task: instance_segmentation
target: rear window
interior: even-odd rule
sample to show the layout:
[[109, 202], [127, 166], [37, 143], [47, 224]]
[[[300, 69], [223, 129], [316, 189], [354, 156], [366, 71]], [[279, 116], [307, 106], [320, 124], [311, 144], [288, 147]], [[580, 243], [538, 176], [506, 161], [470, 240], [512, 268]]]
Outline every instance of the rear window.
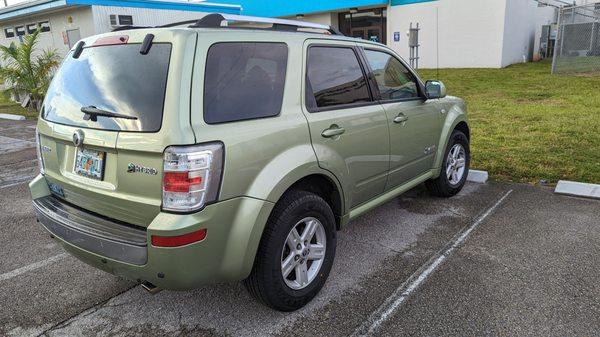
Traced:
[[218, 43], [211, 46], [208, 52], [205, 71], [204, 94], [204, 121], [210, 124], [275, 116], [280, 113], [282, 103], [287, 63], [288, 50], [286, 44], [282, 43]]
[[[47, 93], [44, 109], [44, 118], [49, 121], [67, 125], [106, 130], [120, 131], [155, 132], [161, 128], [165, 94], [171, 49], [171, 44], [154, 43], [147, 55], [140, 54], [140, 44], [126, 44], [85, 48], [79, 58], [73, 58], [71, 52], [66, 58], [53, 80]], [[96, 122], [84, 120], [81, 108], [90, 106], [119, 114], [136, 117], [136, 120], [98, 116]]]

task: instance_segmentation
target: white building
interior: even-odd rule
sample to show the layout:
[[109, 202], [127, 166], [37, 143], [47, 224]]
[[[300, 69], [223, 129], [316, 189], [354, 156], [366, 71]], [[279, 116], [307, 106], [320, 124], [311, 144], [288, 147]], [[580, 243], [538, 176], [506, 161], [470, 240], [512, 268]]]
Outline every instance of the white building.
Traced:
[[[42, 45], [53, 47], [64, 53], [81, 37], [106, 32], [120, 25], [152, 26], [201, 17], [203, 13], [218, 12], [258, 16], [293, 18], [332, 25], [346, 35], [378, 41], [387, 44], [408, 60], [409, 54], [407, 31], [411, 25], [419, 24], [419, 68], [476, 67], [500, 68], [515, 63], [537, 59], [542, 25], [556, 23], [557, 7], [567, 4], [572, 0], [321, 0], [317, 1], [301, 0], [216, 0], [220, 4], [204, 2], [186, 2], [182, 0], [37, 0], [0, 9], [0, 44], [6, 45], [39, 26], [43, 27]], [[600, 0], [578, 0], [578, 3], [592, 3]], [[549, 7], [539, 3], [550, 3]]]
[[206, 2], [186, 2], [174, 0], [163, 1], [153, 0], [38, 0], [26, 2], [0, 9], [0, 44], [7, 46], [12, 42], [18, 42], [27, 34], [34, 32], [37, 28], [41, 26], [40, 41], [39, 46], [44, 49], [49, 48], [55, 49], [63, 56], [79, 39], [93, 35], [108, 32], [115, 28], [126, 25], [145, 26], [153, 26], [186, 20], [199, 19], [207, 13], [216, 12], [235, 14], [239, 14], [241, 9], [240, 5], [210, 3]]
[[[392, 0], [385, 5], [370, 5], [348, 9], [306, 14], [301, 12], [294, 16], [304, 20], [333, 25], [347, 35], [376, 39], [387, 44], [408, 60], [410, 54], [407, 34], [411, 25], [419, 24], [419, 68], [454, 68], [469, 67], [498, 68], [521, 62], [532, 60], [537, 50], [534, 45], [536, 32], [544, 24], [556, 22], [556, 8], [549, 6], [540, 6], [538, 2], [533, 0]], [[242, 3], [245, 13], [247, 3]], [[379, 15], [381, 19], [373, 21]]]

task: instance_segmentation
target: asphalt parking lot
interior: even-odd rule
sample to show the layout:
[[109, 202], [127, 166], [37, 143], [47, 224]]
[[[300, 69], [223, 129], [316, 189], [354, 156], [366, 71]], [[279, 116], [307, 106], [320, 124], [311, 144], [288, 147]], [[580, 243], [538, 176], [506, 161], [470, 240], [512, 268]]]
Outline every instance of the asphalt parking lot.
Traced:
[[294, 313], [275, 312], [255, 302], [239, 284], [219, 284], [188, 292], [163, 291], [152, 296], [133, 283], [99, 271], [64, 253], [60, 246], [36, 223], [26, 183], [36, 171], [32, 122], [2, 122], [0, 127], [0, 335], [19, 336], [127, 335], [274, 336], [341, 336], [356, 335], [472, 336], [493, 335], [515, 336], [532, 335], [561, 336], [569, 335], [590, 336], [600, 334], [600, 201], [554, 195], [550, 189], [510, 184], [467, 184], [461, 194], [451, 199], [431, 198], [421, 186], [359, 218], [339, 234], [337, 255], [331, 275], [321, 294], [306, 307]]

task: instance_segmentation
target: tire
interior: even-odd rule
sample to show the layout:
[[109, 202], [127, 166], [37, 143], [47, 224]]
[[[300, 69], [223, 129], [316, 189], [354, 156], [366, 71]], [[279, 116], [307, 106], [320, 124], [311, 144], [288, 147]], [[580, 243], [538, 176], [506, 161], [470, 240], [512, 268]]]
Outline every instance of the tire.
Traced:
[[[314, 298], [324, 285], [333, 264], [336, 246], [336, 232], [334, 215], [329, 205], [320, 197], [310, 192], [298, 190], [292, 190], [286, 193], [276, 205], [268, 220], [259, 245], [252, 271], [249, 277], [243, 281], [250, 294], [269, 307], [281, 311], [294, 311], [304, 306]], [[295, 228], [299, 236], [309, 233], [304, 231], [309, 227], [316, 228], [307, 246], [304, 241], [293, 241], [303, 244], [301, 252], [297, 250], [291, 250], [291, 246], [297, 244], [288, 244], [288, 237]], [[299, 268], [287, 269], [292, 271], [284, 278], [282, 262], [293, 260], [292, 264]], [[316, 256], [323, 256], [319, 261]], [[322, 254], [323, 243], [325, 252]]]
[[[440, 197], [450, 197], [455, 195], [460, 192], [464, 185], [468, 176], [470, 161], [470, 151], [469, 140], [463, 132], [456, 130], [454, 130], [451, 135], [444, 153], [440, 175], [436, 178], [426, 182], [426, 187], [432, 195]], [[449, 156], [451, 152], [456, 153], [457, 147], [462, 147], [464, 156], [464, 164], [462, 172], [459, 179], [456, 179], [456, 176], [448, 177], [452, 174], [448, 172], [454, 168], [453, 172], [458, 173], [458, 166], [460, 162], [459, 158], [454, 158], [454, 167], [452, 160]]]

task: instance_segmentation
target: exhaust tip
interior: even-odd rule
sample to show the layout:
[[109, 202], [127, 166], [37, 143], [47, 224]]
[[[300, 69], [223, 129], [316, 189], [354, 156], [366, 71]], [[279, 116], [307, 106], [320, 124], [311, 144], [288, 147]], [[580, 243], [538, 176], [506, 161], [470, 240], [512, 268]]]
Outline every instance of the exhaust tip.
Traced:
[[162, 291], [162, 289], [147, 281], [143, 281], [141, 284], [142, 288], [152, 295], [156, 294], [161, 291]]

